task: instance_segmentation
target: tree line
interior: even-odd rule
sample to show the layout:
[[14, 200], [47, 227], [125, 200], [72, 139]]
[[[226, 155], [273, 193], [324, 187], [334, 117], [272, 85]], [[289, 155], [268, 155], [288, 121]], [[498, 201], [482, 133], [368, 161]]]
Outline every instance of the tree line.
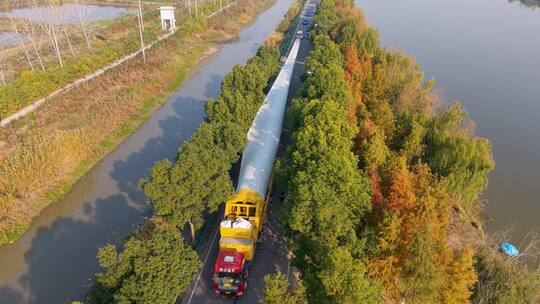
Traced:
[[233, 164], [237, 162], [242, 151], [247, 142], [246, 134], [257, 112], [265, 97], [265, 89], [269, 79], [278, 69], [277, 59], [279, 56], [275, 47], [264, 45], [259, 50], [256, 56], [250, 60], [246, 66], [236, 65], [225, 77], [222, 84], [222, 93], [218, 98], [209, 100], [206, 104], [207, 119], [194, 134], [191, 140], [183, 144], [174, 163], [167, 160], [160, 161], [153, 167], [147, 180], [141, 182], [141, 186], [148, 198], [148, 203], [152, 206], [154, 213], [181, 229], [187, 222], [190, 228], [192, 240], [194, 240], [196, 231], [200, 228], [203, 222], [202, 214], [206, 211], [215, 212], [221, 203], [234, 193], [233, 183], [229, 173]]
[[[487, 175], [494, 167], [490, 141], [474, 136], [474, 125], [458, 101], [444, 107], [433, 90], [434, 80], [425, 81], [416, 61], [403, 53], [380, 48], [378, 31], [369, 27], [361, 11], [349, 0], [322, 0], [315, 19], [314, 47], [306, 61], [307, 76], [300, 94], [292, 103], [288, 119], [294, 142], [276, 168], [289, 193], [281, 218], [294, 258], [293, 263], [301, 273], [300, 287], [294, 292], [289, 290], [286, 278], [280, 274], [266, 277], [265, 299], [267, 303], [458, 303], [511, 303], [510, 298], [524, 304], [538, 302], [540, 295], [538, 291], [540, 271], [532, 271], [515, 260], [509, 261], [486, 243], [479, 212], [479, 195], [487, 186]], [[501, 279], [516, 269], [518, 278]]]

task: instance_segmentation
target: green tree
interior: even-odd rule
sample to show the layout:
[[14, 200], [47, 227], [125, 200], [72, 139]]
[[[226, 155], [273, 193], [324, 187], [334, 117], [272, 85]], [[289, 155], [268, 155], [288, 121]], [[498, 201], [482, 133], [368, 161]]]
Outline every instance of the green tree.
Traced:
[[342, 66], [344, 61], [343, 56], [340, 50], [338, 45], [331, 40], [328, 35], [322, 34], [316, 36], [313, 41], [314, 46], [309, 55], [306, 59], [306, 64], [308, 68], [313, 69], [320, 67], [326, 67], [333, 63]]
[[142, 231], [139, 235], [131, 237], [124, 245], [122, 252], [118, 252], [115, 246], [110, 244], [99, 249], [98, 258], [100, 266], [104, 268], [104, 272], [96, 274], [96, 279], [87, 296], [88, 303], [118, 303], [122, 304], [135, 303], [160, 303], [167, 304], [172, 303], [174, 299], [186, 289], [197, 272], [201, 264], [196, 253], [191, 249], [185, 246], [183, 240], [178, 231], [162, 228], [155, 228], [149, 231]]
[[385, 136], [383, 131], [379, 127], [374, 127], [371, 133], [367, 139], [361, 140], [361, 145], [359, 148], [359, 153], [361, 157], [362, 163], [362, 167], [367, 168], [374, 166], [375, 167], [381, 167], [384, 165], [391, 153], [385, 142]]
[[272, 275], [266, 275], [264, 278], [265, 287], [264, 288], [264, 303], [269, 304], [308, 304], [305, 292], [305, 288], [301, 285], [301, 281], [294, 292], [289, 290], [289, 284], [287, 278], [280, 271]]
[[319, 28], [322, 33], [327, 34], [334, 28], [335, 24], [339, 21], [339, 17], [336, 10], [336, 1], [332, 0], [326, 0], [320, 2], [318, 10], [317, 9], [317, 14], [314, 19], [314, 22], [317, 28]]
[[434, 173], [447, 178], [449, 183], [448, 187], [451, 194], [462, 201], [468, 207], [487, 186], [487, 175], [494, 167], [494, 162], [491, 152], [491, 144], [487, 139], [471, 137], [463, 126], [466, 121], [467, 113], [458, 103], [454, 103], [445, 111], [441, 115], [434, 118], [429, 125], [422, 143], [426, 146], [423, 157]]
[[[332, 101], [312, 100], [303, 104], [301, 99], [295, 102], [299, 119], [298, 126], [293, 135], [294, 143], [291, 147], [285, 160], [288, 164], [288, 182], [289, 204], [285, 206], [284, 221], [294, 239], [292, 248], [296, 255], [295, 263], [302, 272], [311, 302], [327, 302], [334, 298], [349, 301], [343, 294], [337, 294], [329, 283], [337, 273], [330, 273], [330, 269], [336, 265], [322, 268], [322, 264], [330, 265], [337, 260], [329, 258], [328, 253], [344, 247], [351, 257], [361, 255], [361, 247], [355, 231], [363, 215], [371, 208], [369, 180], [358, 171], [357, 159], [351, 151], [355, 129], [347, 120], [347, 110], [342, 104]], [[342, 282], [344, 284], [353, 283], [363, 285], [366, 280], [365, 271]], [[361, 290], [350, 298], [367, 297], [371, 294], [369, 290]], [[360, 270], [365, 268], [357, 259], [354, 263]]]
[[378, 31], [367, 26], [364, 16], [359, 11], [353, 10], [349, 10], [349, 14], [350, 16], [338, 24], [335, 31], [336, 41], [341, 47], [344, 53], [346, 48], [352, 45], [363, 57], [372, 57], [379, 46], [379, 35]]
[[362, 216], [370, 207], [370, 193], [369, 182], [365, 176], [361, 176], [357, 169], [357, 160], [351, 151], [354, 128], [347, 123], [346, 112], [337, 102], [312, 100], [302, 108], [303, 122], [300, 127], [293, 135], [294, 141], [289, 159], [290, 163], [289, 179], [289, 197], [295, 203], [291, 207], [288, 225], [293, 230], [310, 235], [333, 246], [338, 246], [340, 238], [348, 239]]
[[323, 263], [322, 270], [319, 275], [331, 303], [351, 304], [360, 303], [384, 303], [379, 295], [380, 293], [379, 287], [371, 280], [367, 278], [366, 274], [367, 270], [366, 265], [360, 260], [353, 258], [349, 250], [341, 247], [331, 250]]
[[327, 66], [322, 67], [318, 67], [313, 70], [313, 76], [309, 78], [305, 81], [306, 95], [304, 96], [310, 99], [332, 100], [341, 104], [347, 110], [353, 103], [352, 95], [348, 89], [348, 85], [344, 78], [344, 71], [342, 67], [335, 64], [336, 63], [332, 63]]
[[442, 267], [438, 261], [438, 255], [431, 232], [428, 230], [424, 230], [418, 233], [415, 243], [411, 248], [411, 257], [406, 261], [404, 269], [406, 284], [404, 291], [404, 298], [405, 302], [414, 304], [431, 303], [443, 303], [442, 293], [447, 283], [445, 276], [444, 267]]
[[412, 164], [419, 160], [424, 148], [424, 146], [422, 142], [425, 134], [424, 119], [405, 114], [403, 115], [399, 115], [396, 120], [396, 127], [392, 144], [394, 150], [397, 150], [401, 156], [405, 157], [408, 163]]
[[217, 210], [218, 205], [229, 197], [234, 192], [232, 181], [228, 173], [231, 167], [232, 159], [237, 155], [227, 155], [226, 150], [220, 148], [215, 142], [215, 132], [219, 130], [208, 124], [203, 124], [195, 134], [192, 141], [185, 144], [181, 149], [177, 161], [173, 164], [167, 160], [158, 162], [152, 169], [148, 179], [140, 183], [143, 190], [148, 197], [148, 202], [152, 207], [156, 215], [164, 218], [172, 224], [182, 229], [185, 223], [189, 223], [193, 242], [195, 239], [195, 232], [203, 224], [202, 213], [206, 208], [211, 211]]
[[470, 248], [465, 248], [460, 254], [452, 263], [450, 267], [448, 281], [450, 286], [444, 294], [444, 302], [450, 304], [467, 303], [471, 297], [473, 288], [477, 281], [477, 276], [474, 267], [474, 251]]

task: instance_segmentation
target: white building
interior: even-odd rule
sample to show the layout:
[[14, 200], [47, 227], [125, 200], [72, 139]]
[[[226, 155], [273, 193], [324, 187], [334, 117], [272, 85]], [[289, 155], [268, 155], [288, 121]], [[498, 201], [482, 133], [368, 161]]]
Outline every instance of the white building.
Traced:
[[159, 8], [160, 12], [161, 20], [161, 25], [163, 30], [172, 30], [176, 28], [176, 24], [175, 13], [174, 14], [175, 7], [171, 6], [163, 6]]

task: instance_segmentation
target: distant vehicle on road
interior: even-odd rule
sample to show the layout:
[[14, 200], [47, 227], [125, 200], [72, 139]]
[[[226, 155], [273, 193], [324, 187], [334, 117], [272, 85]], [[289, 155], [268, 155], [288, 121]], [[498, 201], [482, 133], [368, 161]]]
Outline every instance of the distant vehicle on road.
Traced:
[[308, 20], [306, 19], [304, 19], [302, 23], [304, 25], [308, 25]]
[[304, 31], [301, 30], [297, 31], [296, 35], [296, 39], [302, 39], [303, 37], [303, 32]]
[[305, 15], [307, 16], [311, 16], [311, 12], [310, 11], [306, 11]]

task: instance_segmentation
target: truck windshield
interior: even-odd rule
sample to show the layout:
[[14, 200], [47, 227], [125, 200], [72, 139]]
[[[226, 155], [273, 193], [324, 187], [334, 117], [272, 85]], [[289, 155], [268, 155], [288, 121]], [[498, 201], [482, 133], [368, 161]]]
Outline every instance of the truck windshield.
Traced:
[[228, 284], [237, 283], [241, 281], [242, 279], [242, 273], [227, 273], [219, 272], [214, 274], [214, 282], [218, 284]]

